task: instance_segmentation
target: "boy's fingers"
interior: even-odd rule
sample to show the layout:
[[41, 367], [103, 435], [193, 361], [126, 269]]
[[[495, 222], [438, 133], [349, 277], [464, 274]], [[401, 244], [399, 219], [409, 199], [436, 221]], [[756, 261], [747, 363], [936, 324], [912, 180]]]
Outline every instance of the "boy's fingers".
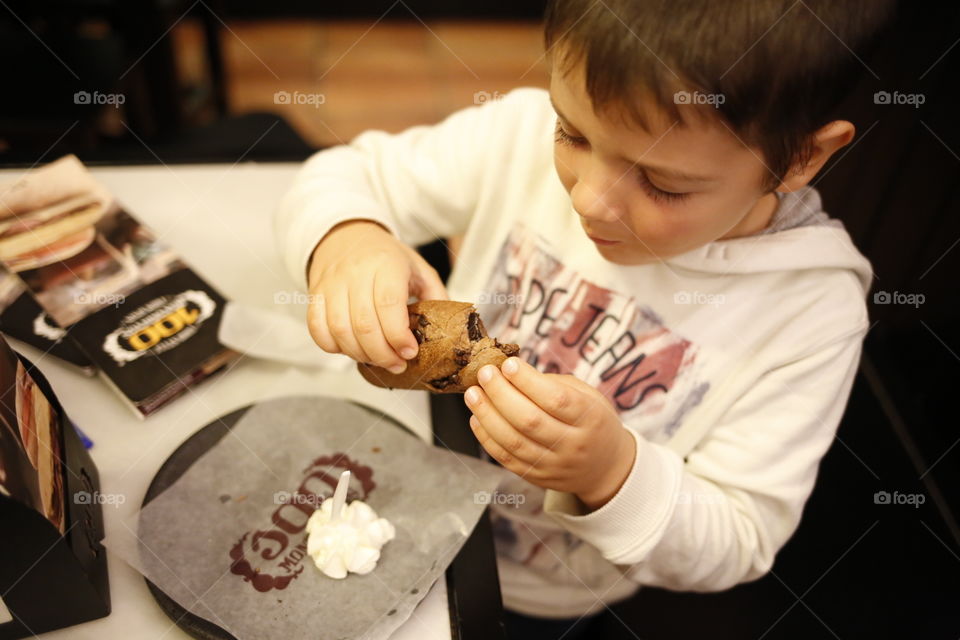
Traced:
[[582, 395], [573, 388], [537, 371], [534, 367], [517, 357], [510, 357], [500, 367], [505, 378], [509, 381], [531, 400], [548, 413], [565, 424], [575, 424], [587, 408], [584, 404]]
[[381, 269], [375, 276], [373, 292], [376, 311], [384, 337], [389, 345], [401, 358], [410, 359], [417, 354], [418, 344], [409, 327], [410, 320], [406, 302], [407, 300], [409, 274], [398, 270]]
[[351, 323], [354, 336], [361, 349], [367, 356], [367, 362], [389, 369], [395, 373], [402, 371], [406, 364], [387, 342], [384, 336], [379, 316], [375, 307], [373, 297], [374, 285], [373, 273], [369, 280], [352, 283], [348, 293]]
[[341, 285], [328, 292], [326, 299], [326, 316], [328, 328], [340, 351], [359, 362], [370, 362], [370, 360], [356, 339], [352, 325], [349, 295], [346, 286]]
[[476, 415], [472, 415], [469, 422], [471, 429], [478, 441], [488, 454], [504, 466], [518, 473], [535, 470], [535, 462], [527, 461], [508, 449], [491, 434], [489, 429]]
[[325, 305], [326, 307], [325, 297], [321, 294], [312, 294], [310, 300], [307, 311], [307, 325], [312, 338], [320, 348], [329, 353], [339, 353], [340, 351], [327, 326], [326, 314]]
[[471, 416], [470, 421], [470, 425], [473, 432], [478, 441], [491, 457], [499, 462], [503, 466], [522, 478], [526, 478], [533, 480], [541, 476], [538, 469], [526, 463], [520, 461], [514, 458], [495, 442], [486, 432], [475, 416]]
[[504, 466], [516, 463], [516, 459], [503, 449], [489, 434], [483, 427], [475, 416], [471, 416], [469, 423], [473, 432], [479, 443], [492, 458]]
[[436, 270], [431, 266], [419, 254], [413, 255], [414, 267], [411, 277], [411, 292], [415, 294], [420, 300], [447, 300], [448, 296], [445, 286]]
[[418, 298], [422, 300], [448, 300], [449, 296], [443, 283], [437, 280], [436, 284], [426, 287]]
[[[545, 457], [549, 452], [545, 447], [531, 440], [511, 425], [499, 412], [480, 387], [473, 387], [469, 388], [465, 396], [468, 406], [487, 434], [495, 441], [497, 445], [511, 457], [531, 465], [535, 465]], [[497, 459], [503, 464], [508, 464], [503, 460]]]
[[524, 394], [505, 377], [498, 368], [492, 365], [485, 365], [478, 373], [478, 381], [492, 404], [502, 417], [511, 425], [532, 440], [550, 449], [564, 435], [563, 425], [555, 418], [547, 413]]

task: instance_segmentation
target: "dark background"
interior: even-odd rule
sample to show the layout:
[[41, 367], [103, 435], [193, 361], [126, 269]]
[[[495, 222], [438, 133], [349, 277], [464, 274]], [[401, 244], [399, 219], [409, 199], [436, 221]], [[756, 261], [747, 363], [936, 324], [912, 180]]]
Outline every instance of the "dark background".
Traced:
[[[831, 214], [842, 219], [877, 272], [870, 304], [872, 327], [850, 404], [797, 534], [782, 551], [770, 576], [719, 594], [678, 594], [645, 588], [633, 600], [615, 606], [595, 623], [591, 638], [960, 638], [960, 532], [956, 520], [960, 496], [960, 421], [953, 401], [960, 376], [960, 332], [957, 276], [960, 271], [960, 143], [956, 118], [960, 97], [960, 10], [955, 3], [902, 2], [890, 31], [864, 65], [869, 68], [842, 110], [857, 126], [857, 140], [834, 159], [815, 181]], [[86, 162], [235, 161], [271, 120], [280, 122], [246, 160], [303, 160], [313, 149], [293, 128], [270, 113], [236, 113], [230, 109], [220, 47], [224, 23], [236, 18], [268, 21], [284, 16], [319, 18], [420, 19], [531, 20], [542, 14], [542, 2], [383, 2], [319, 3], [300, 0], [285, 2], [91, 2], [9, 2], [0, 9], [0, 51], [6, 61], [0, 115], [0, 164], [28, 166], [74, 151]], [[175, 46], [163, 34], [188, 7], [207, 35], [208, 85], [184, 88], [177, 79]], [[110, 92], [123, 86], [130, 131], [110, 136], [99, 131], [96, 112], [57, 100], [65, 89]], [[875, 104], [876, 91], [923, 94], [922, 106]], [[875, 492], [925, 495], [924, 506], [875, 504]], [[438, 244], [422, 250], [443, 269], [445, 254]], [[118, 78], [141, 55], [144, 59], [131, 74]], [[912, 293], [919, 304], [896, 303]], [[98, 28], [78, 28], [95, 16]], [[70, 74], [55, 56], [69, 61]]]

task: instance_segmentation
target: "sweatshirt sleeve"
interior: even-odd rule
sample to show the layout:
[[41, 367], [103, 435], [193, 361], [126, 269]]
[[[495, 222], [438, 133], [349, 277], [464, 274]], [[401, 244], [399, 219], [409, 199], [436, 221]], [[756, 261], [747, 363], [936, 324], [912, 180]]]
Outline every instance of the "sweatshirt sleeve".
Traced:
[[820, 461], [832, 443], [848, 399], [859, 362], [864, 332], [833, 342], [806, 357], [769, 371], [728, 410], [685, 461], [665, 446], [648, 442], [627, 425], [637, 442], [636, 462], [618, 493], [605, 505], [589, 514], [574, 495], [547, 490], [544, 510], [571, 532], [597, 547], [606, 559], [622, 568], [628, 577], [642, 584], [684, 591], [718, 591], [762, 576], [772, 568], [775, 555], [797, 528], [805, 502], [812, 491]]
[[544, 117], [546, 96], [542, 90], [518, 89], [501, 98], [458, 111], [437, 125], [415, 127], [394, 135], [379, 131], [364, 132], [348, 144], [318, 152], [306, 161], [278, 208], [273, 222], [279, 250], [290, 275], [306, 290], [306, 268], [314, 248], [332, 227], [349, 219], [368, 219], [380, 223], [405, 243], [413, 246], [464, 232], [484, 190], [497, 187], [498, 173], [508, 170], [506, 159], [520, 139], [519, 130]]

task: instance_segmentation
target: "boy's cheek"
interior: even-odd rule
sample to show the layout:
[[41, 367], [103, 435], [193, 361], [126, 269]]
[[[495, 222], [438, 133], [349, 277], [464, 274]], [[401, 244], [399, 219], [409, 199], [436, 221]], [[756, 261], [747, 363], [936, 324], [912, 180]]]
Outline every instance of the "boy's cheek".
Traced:
[[559, 178], [566, 191], [570, 193], [573, 187], [576, 183], [576, 175], [573, 169], [574, 160], [560, 145], [555, 145], [554, 158], [554, 164]]
[[682, 210], [661, 211], [651, 204], [643, 212], [634, 212], [628, 224], [636, 238], [636, 243], [664, 259], [687, 252], [716, 240], [725, 228], [722, 223], [708, 215], [704, 216], [699, 213], [698, 208], [686, 207]]

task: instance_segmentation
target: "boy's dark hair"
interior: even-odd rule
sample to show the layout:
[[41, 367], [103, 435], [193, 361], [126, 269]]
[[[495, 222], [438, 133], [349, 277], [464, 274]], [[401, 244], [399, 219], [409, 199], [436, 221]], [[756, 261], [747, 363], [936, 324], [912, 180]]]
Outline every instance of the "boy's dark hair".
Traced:
[[695, 113], [716, 112], [744, 142], [760, 149], [770, 173], [765, 187], [774, 189], [793, 164], [808, 161], [812, 133], [829, 122], [833, 111], [867, 69], [861, 58], [893, 11], [893, 0], [552, 0], [546, 9], [545, 30], [546, 49], [560, 52], [554, 61], [562, 74], [583, 63], [586, 89], [596, 112], [621, 109], [641, 126], [647, 128], [638, 95], [647, 95], [673, 119], [682, 121], [677, 91], [699, 92], [713, 99]]

